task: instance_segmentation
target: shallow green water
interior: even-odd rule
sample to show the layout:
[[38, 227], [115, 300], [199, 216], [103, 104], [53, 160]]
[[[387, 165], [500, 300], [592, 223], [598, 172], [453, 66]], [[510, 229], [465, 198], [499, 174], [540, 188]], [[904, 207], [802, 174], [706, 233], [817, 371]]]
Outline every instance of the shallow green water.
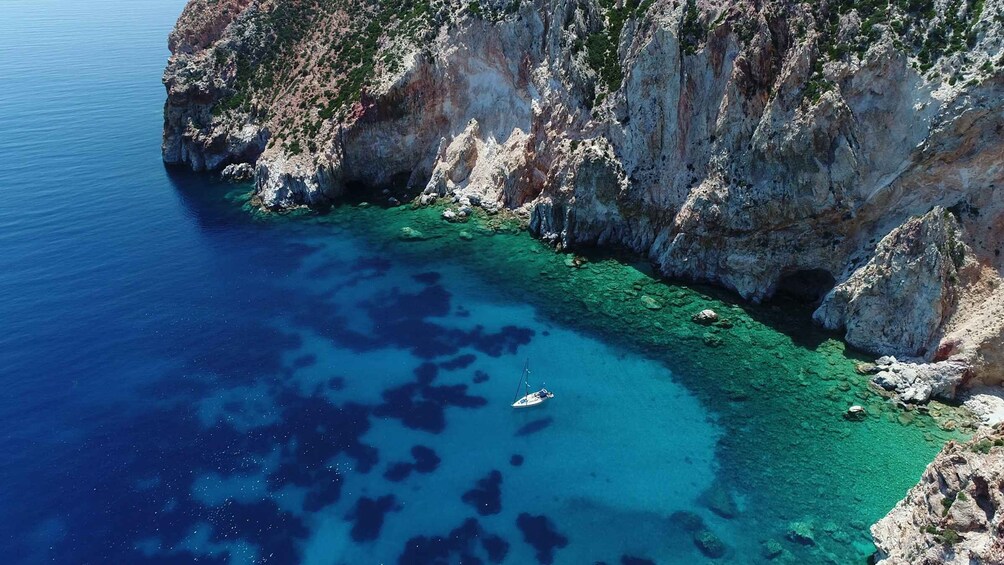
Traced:
[[[557, 253], [518, 228], [516, 222], [481, 218], [462, 224], [445, 223], [435, 207], [415, 209], [344, 206], [322, 216], [294, 215], [281, 221], [332, 223], [404, 257], [453, 261], [479, 274], [508, 298], [520, 297], [557, 322], [663, 362], [679, 381], [705, 404], [724, 431], [717, 450], [719, 487], [733, 496], [741, 510], [737, 517], [712, 524], [721, 530], [758, 531], [757, 544], [737, 549], [738, 562], [763, 560], [761, 543], [770, 539], [782, 542], [786, 552], [772, 562], [863, 562], [874, 549], [867, 527], [888, 512], [914, 483], [945, 441], [961, 436], [960, 432], [942, 430], [930, 415], [902, 411], [867, 388], [868, 377], [857, 374], [854, 365], [871, 357], [848, 349], [837, 334], [821, 330], [810, 322], [811, 310], [797, 303], [745, 304], [725, 292], [712, 288], [668, 283], [654, 278], [647, 265], [600, 257], [587, 258]], [[789, 532], [794, 522], [810, 526], [816, 544], [792, 543]], [[709, 307], [728, 322], [707, 327], [693, 322], [690, 316]], [[865, 405], [869, 416], [863, 423], [844, 420], [844, 411], [853, 404]], [[399, 236], [405, 226], [419, 231], [423, 240], [404, 240]], [[943, 421], [953, 418], [953, 408], [942, 406], [933, 408]], [[652, 435], [673, 434], [673, 428], [648, 430]]]

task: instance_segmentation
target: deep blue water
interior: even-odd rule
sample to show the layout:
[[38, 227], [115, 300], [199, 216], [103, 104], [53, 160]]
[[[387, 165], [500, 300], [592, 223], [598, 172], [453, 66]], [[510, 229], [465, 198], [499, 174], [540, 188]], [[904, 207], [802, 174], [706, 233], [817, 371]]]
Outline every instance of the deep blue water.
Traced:
[[[12, 563], [294, 563], [559, 562], [619, 561], [627, 555], [690, 563], [700, 555], [685, 533], [666, 532], [664, 516], [689, 506], [714, 477], [714, 446], [720, 431], [694, 397], [673, 381], [667, 368], [541, 319], [529, 305], [497, 299], [491, 287], [456, 266], [401, 260], [334, 225], [258, 222], [225, 196], [230, 189], [207, 177], [165, 170], [159, 155], [166, 36], [184, 3], [180, 0], [66, 2], [51, 0], [4, 0], [0, 29], [0, 365], [3, 393], [0, 397], [0, 556]], [[560, 391], [546, 411], [514, 414], [508, 406], [524, 358], [533, 358], [535, 376]], [[724, 538], [739, 536], [723, 521], [716, 527]], [[651, 429], [674, 429], [676, 434], [650, 434]], [[575, 375], [556, 382], [547, 375]]]

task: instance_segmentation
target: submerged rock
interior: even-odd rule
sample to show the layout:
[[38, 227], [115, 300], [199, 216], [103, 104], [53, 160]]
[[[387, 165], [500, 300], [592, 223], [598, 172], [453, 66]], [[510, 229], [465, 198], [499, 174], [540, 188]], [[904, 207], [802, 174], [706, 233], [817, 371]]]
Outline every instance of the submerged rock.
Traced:
[[874, 363], [860, 362], [855, 364], [855, 372], [862, 375], [872, 374], [878, 370], [878, 366]]
[[705, 309], [698, 313], [693, 315], [691, 319], [695, 322], [700, 324], [707, 325], [713, 324], [714, 322], [718, 321], [719, 317], [717, 313], [713, 310], [709, 309]]
[[867, 413], [863, 407], [859, 405], [854, 405], [849, 407], [845, 413], [844, 418], [851, 421], [864, 421], [867, 417]]
[[772, 539], [768, 539], [762, 545], [762, 554], [766, 559], [771, 560], [778, 558], [784, 553], [784, 548], [779, 541]]
[[708, 529], [702, 529], [695, 533], [693, 537], [694, 543], [703, 554], [711, 558], [719, 558], [725, 555], [727, 548], [723, 541], [713, 532]]
[[786, 536], [788, 540], [798, 544], [810, 546], [816, 544], [813, 522], [809, 521], [794, 521], [789, 524]]
[[703, 518], [693, 512], [685, 511], [678, 511], [669, 516], [669, 521], [675, 526], [687, 532], [692, 533], [699, 531], [705, 527]]
[[706, 332], [702, 337], [703, 342], [706, 346], [711, 347], [718, 347], [724, 344], [724, 339], [715, 333], [711, 332]]
[[641, 295], [640, 300], [644, 307], [651, 310], [658, 310], [663, 308], [663, 304], [656, 299], [650, 296], [646, 295]]
[[420, 231], [409, 226], [405, 226], [400, 229], [398, 236], [399, 239], [405, 241], [418, 241], [426, 239], [426, 236]]
[[721, 481], [716, 481], [701, 495], [700, 500], [703, 505], [716, 514], [724, 518], [730, 519], [736, 517], [740, 511], [731, 492]]

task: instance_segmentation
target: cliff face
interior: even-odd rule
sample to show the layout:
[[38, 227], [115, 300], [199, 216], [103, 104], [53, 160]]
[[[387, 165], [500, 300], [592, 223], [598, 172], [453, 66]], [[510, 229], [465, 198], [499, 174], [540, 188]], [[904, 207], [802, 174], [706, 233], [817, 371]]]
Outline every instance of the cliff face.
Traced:
[[966, 444], [950, 442], [925, 471], [920, 481], [889, 514], [870, 529], [879, 549], [877, 563], [882, 565], [993, 564], [1004, 563], [1004, 427], [985, 430]]
[[359, 186], [396, 185], [407, 197], [430, 192], [493, 211], [505, 207], [526, 215], [535, 234], [568, 248], [597, 245], [624, 248], [647, 255], [664, 275], [719, 283], [755, 301], [785, 290], [821, 300], [815, 319], [828, 327], [844, 329], [849, 343], [879, 353], [935, 360], [959, 358], [973, 366], [969, 377], [997, 383], [1004, 375], [1004, 92], [1004, 3], [1000, 0], [903, 0], [869, 3], [734, 2], [571, 0], [388, 1], [377, 4], [364, 0], [192, 0], [172, 34], [164, 138], [164, 160], [205, 171], [243, 162], [255, 164], [257, 202], [269, 208], [326, 203]]

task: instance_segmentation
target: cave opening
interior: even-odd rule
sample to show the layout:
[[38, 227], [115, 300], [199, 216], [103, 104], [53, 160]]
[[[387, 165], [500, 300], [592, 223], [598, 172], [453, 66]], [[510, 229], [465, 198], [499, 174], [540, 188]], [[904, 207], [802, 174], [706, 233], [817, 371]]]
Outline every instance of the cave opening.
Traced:
[[345, 189], [341, 197], [341, 201], [354, 205], [363, 202], [383, 207], [392, 207], [402, 204], [408, 204], [420, 195], [424, 186], [424, 182], [420, 187], [410, 186], [408, 182], [412, 176], [410, 171], [400, 171], [390, 175], [388, 181], [381, 183], [371, 183], [357, 179], [345, 181]]
[[802, 302], [814, 304], [820, 302], [825, 295], [835, 286], [836, 280], [830, 272], [824, 269], [801, 269], [783, 275], [778, 282], [775, 296], [784, 296]]

